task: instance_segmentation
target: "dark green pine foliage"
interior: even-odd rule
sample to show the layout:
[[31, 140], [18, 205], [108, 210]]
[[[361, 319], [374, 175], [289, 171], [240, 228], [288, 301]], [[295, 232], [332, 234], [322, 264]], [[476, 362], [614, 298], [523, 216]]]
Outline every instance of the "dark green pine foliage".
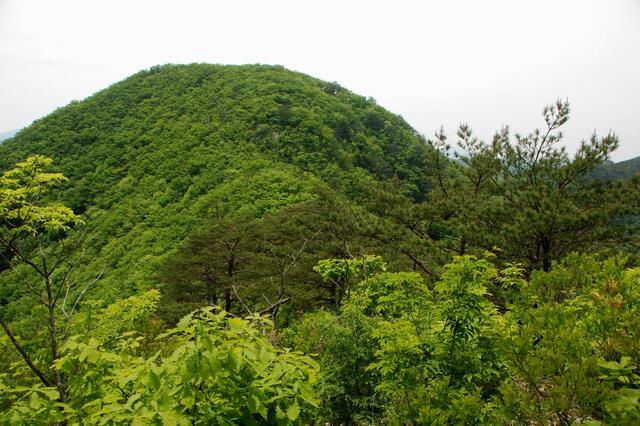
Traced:
[[72, 103], [33, 123], [0, 146], [0, 171], [35, 153], [54, 158], [56, 168], [70, 179], [56, 198], [82, 215], [88, 225], [85, 245], [87, 264], [76, 269], [80, 279], [94, 276], [96, 271], [106, 269], [103, 277], [91, 293], [105, 300], [114, 300], [155, 285], [160, 266], [175, 253], [178, 244], [198, 229], [207, 228], [220, 205], [233, 214], [259, 218], [289, 205], [313, 200], [319, 187], [348, 199], [362, 198], [363, 182], [396, 180], [406, 196], [421, 201], [428, 190], [426, 145], [403, 119], [386, 111], [371, 100], [352, 93], [334, 83], [328, 83], [276, 66], [228, 66], [198, 64], [157, 66], [138, 73], [82, 101]]

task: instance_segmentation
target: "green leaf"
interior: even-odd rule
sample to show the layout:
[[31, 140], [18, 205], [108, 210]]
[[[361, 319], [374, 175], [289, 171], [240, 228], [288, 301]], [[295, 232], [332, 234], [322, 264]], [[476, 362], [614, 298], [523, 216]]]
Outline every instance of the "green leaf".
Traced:
[[300, 409], [296, 399], [295, 399], [292, 405], [288, 407], [286, 414], [288, 418], [292, 421], [294, 421], [298, 418], [300, 414]]
[[259, 399], [254, 395], [250, 395], [248, 399], [247, 400], [247, 406], [251, 412], [252, 413], [254, 413], [258, 411], [258, 407], [260, 403]]
[[150, 370], [149, 375], [151, 383], [151, 386], [156, 389], [159, 389], [161, 385], [160, 379], [158, 375], [152, 370]]
[[287, 416], [287, 414], [283, 411], [279, 405], [277, 406], [276, 407], [276, 418], [279, 419], [285, 419]]

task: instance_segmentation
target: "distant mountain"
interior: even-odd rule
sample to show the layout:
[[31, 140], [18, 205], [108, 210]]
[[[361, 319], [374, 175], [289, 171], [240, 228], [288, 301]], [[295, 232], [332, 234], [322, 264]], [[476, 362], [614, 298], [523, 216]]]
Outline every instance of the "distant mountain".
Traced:
[[4, 132], [0, 132], [0, 141], [11, 138], [19, 131], [17, 130], [11, 130], [13, 131]]
[[597, 169], [592, 173], [592, 177], [596, 179], [609, 180], [629, 179], [640, 172], [640, 156], [631, 159], [616, 163], [612, 162], [608, 162]]

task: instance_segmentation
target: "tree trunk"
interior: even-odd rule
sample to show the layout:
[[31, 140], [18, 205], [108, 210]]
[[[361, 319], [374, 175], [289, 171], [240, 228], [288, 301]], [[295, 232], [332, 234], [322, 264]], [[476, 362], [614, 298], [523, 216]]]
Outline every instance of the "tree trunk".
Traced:
[[231, 312], [232, 300], [232, 298], [231, 289], [227, 289], [226, 291], [225, 289], [225, 308], [224, 306], [225, 311], [230, 312]]
[[545, 272], [549, 272], [551, 268], [551, 243], [549, 237], [543, 237], [541, 240], [541, 249], [542, 263], [542, 267]]
[[[52, 358], [52, 362], [55, 362], [58, 358], [57, 328], [55, 316], [55, 299], [53, 293], [53, 285], [50, 278], [46, 276], [45, 282], [48, 300], [47, 306], [49, 314], [48, 323], [50, 338], [50, 345]], [[59, 401], [64, 403], [66, 395], [66, 391], [63, 377], [60, 371], [56, 369], [55, 371], [56, 383], [56, 388], [60, 394]]]

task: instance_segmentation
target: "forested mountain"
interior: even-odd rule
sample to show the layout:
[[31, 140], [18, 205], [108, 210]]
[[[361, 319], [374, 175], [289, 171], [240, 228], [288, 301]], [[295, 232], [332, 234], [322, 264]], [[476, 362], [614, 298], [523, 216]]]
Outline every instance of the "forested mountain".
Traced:
[[427, 147], [403, 120], [377, 106], [375, 102], [354, 94], [333, 83], [327, 83], [278, 67], [264, 66], [168, 65], [143, 71], [81, 102], [75, 102], [34, 123], [0, 148], [0, 170], [33, 154], [47, 155], [55, 160], [57, 168], [70, 179], [62, 194], [62, 201], [76, 212], [86, 216], [89, 227], [85, 248], [90, 251], [90, 271], [106, 269], [101, 284], [115, 299], [155, 285], [159, 265], [188, 234], [209, 221], [211, 212], [220, 206], [229, 211], [260, 217], [290, 204], [311, 199], [315, 191], [325, 188], [347, 198], [353, 198], [357, 192], [357, 179], [399, 179], [407, 195], [418, 200], [424, 198], [428, 185], [425, 162]]
[[0, 424], [139, 425], [321, 424], [344, 425], [517, 425], [634, 425], [640, 423], [640, 239], [634, 223], [640, 212], [640, 179], [592, 179], [605, 168], [619, 141], [614, 134], [592, 137], [571, 155], [562, 146], [562, 127], [569, 118], [569, 104], [559, 99], [543, 109], [543, 128], [512, 135], [506, 126], [488, 143], [477, 138], [467, 124], [459, 126], [456, 152], [442, 129], [427, 141], [400, 117], [347, 89], [275, 66], [231, 66], [196, 64], [158, 66], [138, 73], [82, 101], [72, 103], [39, 120], [0, 146]]
[[615, 163], [613, 162], [608, 162], [595, 170], [592, 174], [593, 177], [597, 179], [613, 180], [618, 179], [627, 179], [631, 178], [640, 172], [640, 157], [636, 157], [631, 159]]

